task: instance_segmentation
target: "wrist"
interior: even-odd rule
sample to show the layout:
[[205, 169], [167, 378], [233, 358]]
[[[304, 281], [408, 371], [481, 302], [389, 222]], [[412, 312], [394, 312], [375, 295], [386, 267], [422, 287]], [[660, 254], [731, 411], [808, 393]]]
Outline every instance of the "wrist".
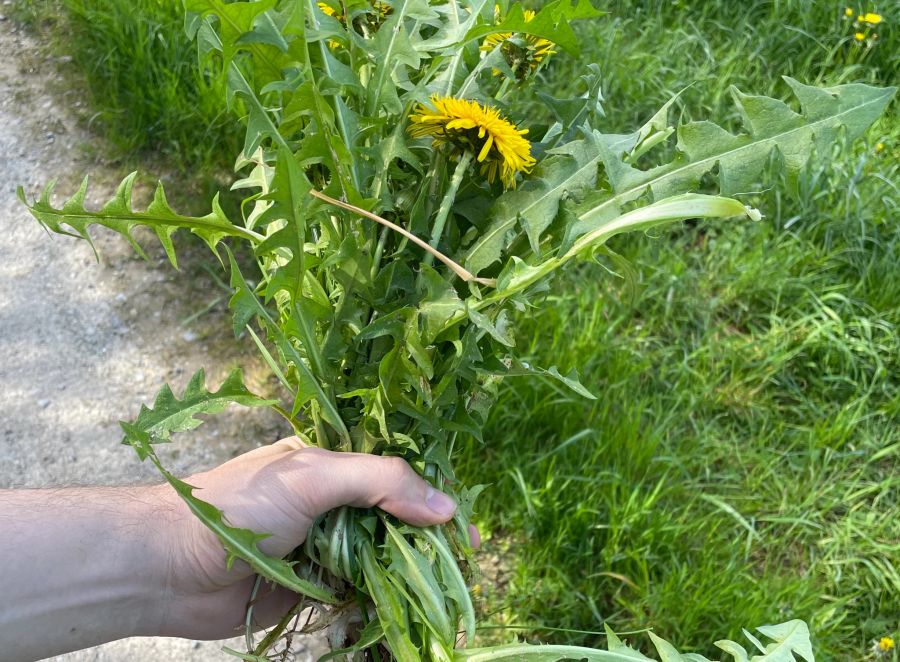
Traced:
[[[0, 526], [5, 534], [0, 540], [0, 556], [8, 562], [0, 581], [4, 599], [17, 607], [0, 613], [0, 640], [13, 644], [4, 649], [4, 659], [38, 659], [63, 652], [80, 649], [129, 636], [158, 634], [162, 626], [168, 601], [172, 561], [170, 537], [176, 529], [172, 525], [172, 506], [158, 487], [116, 488], [86, 488], [7, 491], [0, 493]], [[19, 636], [28, 629], [45, 633], [40, 639]]]

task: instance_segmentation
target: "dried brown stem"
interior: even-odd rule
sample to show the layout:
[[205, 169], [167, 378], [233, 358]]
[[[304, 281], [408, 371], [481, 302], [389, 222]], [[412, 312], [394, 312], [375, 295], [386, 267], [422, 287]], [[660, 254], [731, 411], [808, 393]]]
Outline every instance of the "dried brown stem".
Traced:
[[465, 282], [472, 282], [491, 287], [496, 287], [496, 280], [477, 277], [462, 266], [401, 226], [368, 211], [351, 204], [333, 198], [317, 190], [311, 189], [310, 195], [333, 205], [347, 210], [374, 221], [402, 235], [443, 263]]

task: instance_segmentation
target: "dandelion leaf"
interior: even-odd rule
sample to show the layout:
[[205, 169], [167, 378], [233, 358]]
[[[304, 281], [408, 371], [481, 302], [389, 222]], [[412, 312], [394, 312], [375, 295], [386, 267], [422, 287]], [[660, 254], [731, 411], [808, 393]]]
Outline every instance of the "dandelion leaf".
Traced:
[[193, 495], [196, 488], [177, 478], [163, 467], [151, 445], [153, 443], [151, 433], [135, 423], [119, 422], [125, 434], [124, 443], [132, 445], [143, 460], [149, 458], [159, 472], [185, 502], [193, 514], [219, 538], [227, 553], [226, 562], [229, 568], [237, 558], [248, 563], [254, 572], [275, 583], [322, 602], [336, 604], [338, 599], [330, 588], [305, 580], [297, 575], [290, 562], [267, 555], [259, 549], [258, 543], [270, 536], [247, 529], [235, 527], [228, 524], [221, 510]]
[[307, 361], [288, 337], [269, 311], [259, 300], [242, 274], [232, 253], [227, 250], [231, 275], [231, 286], [235, 290], [229, 305], [234, 310], [234, 328], [236, 333], [241, 331], [256, 316], [262, 326], [273, 338], [285, 362], [294, 366], [297, 386], [294, 405], [294, 414], [311, 401], [315, 401], [321, 409], [322, 418], [345, 439], [349, 441], [349, 433], [332, 398], [326, 393], [322, 385], [312, 372]]
[[[493, 647], [455, 651], [454, 659], [460, 662], [488, 662], [514, 660], [544, 662], [558, 662], [564, 660], [584, 660], [588, 662], [608, 662], [649, 661], [650, 658], [624, 644], [609, 627], [605, 626], [609, 651], [605, 651], [569, 646], [510, 644]], [[795, 620], [778, 625], [759, 627], [759, 631], [775, 641], [764, 647], [761, 655], [752, 657], [753, 662], [796, 662], [795, 653], [806, 662], [814, 662], [808, 627], [803, 621]], [[708, 662], [707, 658], [695, 653], [681, 654], [674, 646], [650, 632], [650, 637], [662, 662]], [[736, 662], [748, 662], [746, 651], [735, 642], [721, 641], [715, 645], [734, 656]]]
[[492, 33], [523, 33], [545, 38], [572, 54], [577, 54], [579, 44], [578, 39], [568, 22], [574, 20], [600, 17], [604, 13], [596, 10], [588, 0], [555, 0], [542, 7], [530, 21], [526, 21], [522, 5], [518, 3], [513, 4], [501, 22], [476, 26], [466, 34], [465, 41], [482, 38]]
[[757, 184], [774, 151], [780, 155], [790, 181], [818, 150], [821, 154], [843, 134], [850, 140], [858, 137], [880, 115], [895, 93], [897, 88], [878, 88], [860, 84], [851, 84], [822, 89], [804, 85], [790, 78], [785, 78], [800, 103], [801, 112], [797, 113], [781, 101], [765, 97], [746, 95], [732, 87], [732, 93], [741, 115], [745, 132], [733, 134], [710, 122], [693, 122], [677, 127], [676, 155], [670, 162], [645, 170], [635, 167], [630, 161], [633, 155], [622, 149], [628, 142], [600, 137], [602, 160], [611, 190], [600, 190], [586, 197], [577, 209], [577, 220], [567, 232], [567, 243], [620, 215], [626, 205], [646, 195], [654, 201], [697, 189], [704, 175], [718, 169], [718, 194], [731, 195], [751, 192]]
[[501, 195], [493, 206], [490, 215], [491, 221], [489, 225], [468, 250], [464, 261], [466, 268], [472, 272], [477, 273], [499, 259], [503, 251], [516, 233], [517, 226], [521, 225], [535, 250], [539, 254], [540, 235], [556, 217], [560, 203], [568, 194], [581, 193], [584, 189], [593, 187], [596, 183], [601, 154], [600, 145], [593, 134], [586, 134], [584, 138], [570, 142], [551, 151], [550, 155], [537, 166], [533, 174], [520, 188]]
[[384, 524], [388, 535], [385, 544], [392, 561], [389, 571], [395, 574], [397, 578], [402, 580], [417, 599], [423, 612], [428, 614], [433, 626], [437, 628], [444, 640], [451, 639], [455, 631], [455, 624], [451, 625], [444, 603], [444, 596], [434, 572], [435, 565], [407, 541], [407, 539], [385, 519]]
[[[205, 372], [201, 368], [193, 375], [180, 399], [175, 396], [168, 385], [163, 385], [157, 395], [152, 409], [142, 405], [138, 417], [130, 426], [147, 434], [150, 443], [158, 443], [170, 441], [171, 434], [194, 429], [203, 422], [196, 417], [200, 414], [214, 414], [220, 412], [229, 404], [238, 404], [249, 407], [268, 406], [276, 402], [262, 398], [249, 391], [246, 387], [240, 370], [232, 371], [217, 391], [209, 391], [205, 384]], [[133, 445], [133, 439], [126, 433], [123, 443]]]
[[88, 189], [88, 177], [84, 178], [78, 190], [58, 208], [53, 206], [51, 199], [56, 182], [50, 182], [44, 189], [40, 198], [29, 203], [21, 185], [17, 190], [18, 197], [40, 224], [48, 230], [60, 234], [81, 237], [93, 245], [89, 229], [93, 224], [106, 227], [124, 236], [140, 256], [147, 258], [144, 252], [133, 236], [133, 229], [138, 226], [145, 226], [154, 231], [173, 266], [177, 267], [177, 259], [171, 236], [180, 228], [188, 229], [199, 237], [216, 253], [219, 242], [229, 236], [249, 239], [256, 236], [251, 232], [230, 222], [218, 202], [218, 195], [213, 199], [211, 213], [201, 217], [184, 216], [177, 213], [168, 204], [162, 184], [158, 183], [153, 199], [145, 211], [135, 211], [132, 206], [132, 196], [136, 172], [132, 172], [120, 183], [114, 196], [98, 212], [85, 209], [85, 201]]
[[[187, 15], [185, 23], [189, 26], [198, 24], [196, 17], [202, 19], [210, 15], [214, 15], [219, 18], [218, 32], [226, 67], [230, 64], [236, 53], [242, 46], [249, 47], [255, 41], [259, 42], [267, 33], [271, 39], [271, 29], [267, 30], [265, 25], [254, 33], [254, 24], [260, 15], [276, 6], [276, 0], [257, 0], [253, 2], [243, 2], [227, 3], [222, 0], [185, 0], [184, 5]], [[255, 37], [245, 37], [251, 34], [255, 34]]]

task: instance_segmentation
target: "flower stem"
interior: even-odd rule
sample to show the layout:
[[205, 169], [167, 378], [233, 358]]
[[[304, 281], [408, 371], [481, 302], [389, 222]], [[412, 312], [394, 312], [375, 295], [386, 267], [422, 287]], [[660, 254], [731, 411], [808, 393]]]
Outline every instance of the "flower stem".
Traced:
[[[466, 151], [461, 156], [453, 175], [448, 189], [443, 198], [436, 217], [429, 243], [433, 248], [437, 248], [437, 246], [440, 241], [449, 213], [454, 201], [463, 177], [471, 161], [473, 153]], [[434, 260], [434, 256], [429, 253], [425, 259], [425, 263], [430, 267]]]

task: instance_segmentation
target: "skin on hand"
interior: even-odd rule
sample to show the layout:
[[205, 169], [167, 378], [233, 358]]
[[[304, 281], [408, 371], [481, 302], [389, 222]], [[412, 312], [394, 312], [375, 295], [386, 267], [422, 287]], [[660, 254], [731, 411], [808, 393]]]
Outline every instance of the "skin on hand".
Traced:
[[[234, 636], [242, 626], [255, 578], [247, 563], [236, 561], [228, 571], [222, 544], [192, 513], [169, 484], [144, 487], [101, 487], [0, 491], [0, 593], [5, 598], [0, 609], [0, 634], [3, 662], [26, 662], [131, 636], [177, 636], [198, 639], [219, 639]], [[220, 508], [230, 525], [273, 534], [259, 543], [262, 551], [282, 557], [304, 541], [310, 526], [322, 514], [338, 506], [377, 507], [413, 525], [425, 526], [448, 522], [457, 507], [451, 498], [427, 484], [400, 458], [328, 451], [303, 446], [297, 438], [289, 438], [240, 456], [216, 468], [187, 478], [197, 497]], [[299, 599], [284, 588], [262, 589], [253, 608], [257, 626], [272, 625]], [[472, 542], [478, 546], [477, 532], [472, 532]]]
[[[242, 455], [210, 471], [192, 476], [185, 481], [198, 488], [193, 494], [221, 509], [232, 526], [273, 533], [259, 544], [263, 553], [282, 558], [305, 540], [310, 527], [320, 515], [338, 506], [377, 507], [412, 525], [427, 526], [447, 522], [456, 511], [456, 502], [424, 481], [401, 458], [329, 451], [305, 446], [294, 436]], [[166, 612], [161, 615], [161, 635], [215, 639], [233, 636], [244, 621], [248, 597], [256, 578], [247, 564], [237, 560], [230, 571], [226, 569], [224, 548], [212, 532], [196, 519], [172, 490], [167, 497], [172, 500], [172, 522], [178, 532], [173, 538], [173, 555]], [[260, 627], [273, 624], [297, 602], [298, 596], [282, 586], [262, 591], [254, 608], [254, 619]]]

